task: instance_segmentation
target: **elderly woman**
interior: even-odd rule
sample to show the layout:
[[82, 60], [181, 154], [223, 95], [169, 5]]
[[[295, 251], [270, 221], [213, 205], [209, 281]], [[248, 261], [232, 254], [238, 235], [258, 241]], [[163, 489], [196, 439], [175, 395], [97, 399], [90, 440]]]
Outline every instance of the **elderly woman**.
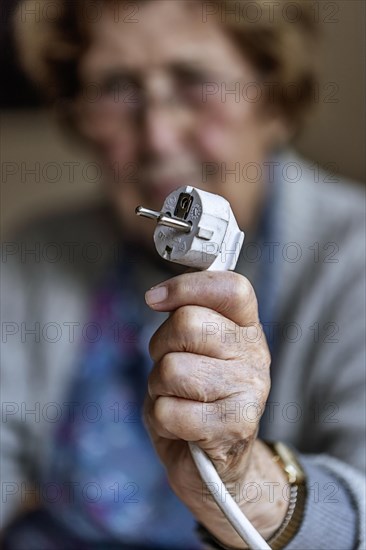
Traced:
[[[211, 498], [192, 461], [186, 442], [195, 441], [207, 453], [235, 501], [272, 548], [305, 549], [348, 549], [364, 547], [362, 486], [364, 482], [364, 324], [363, 263], [359, 249], [364, 246], [364, 214], [360, 192], [350, 185], [336, 184], [285, 146], [300, 126], [314, 95], [315, 32], [312, 8], [308, 2], [216, 1], [62, 1], [23, 3], [17, 11], [16, 24], [19, 52], [25, 68], [72, 129], [92, 146], [104, 173], [103, 201], [96, 207], [59, 214], [37, 222], [17, 235], [17, 246], [4, 249], [4, 286], [3, 389], [2, 494], [4, 547], [13, 549], [148, 548], [173, 549], [248, 548]], [[152, 242], [152, 224], [134, 216], [137, 204], [159, 210], [170, 191], [188, 184], [221, 195], [229, 201], [246, 238], [235, 272], [189, 272], [158, 257]], [[59, 253], [54, 261], [45, 252], [52, 244]]]

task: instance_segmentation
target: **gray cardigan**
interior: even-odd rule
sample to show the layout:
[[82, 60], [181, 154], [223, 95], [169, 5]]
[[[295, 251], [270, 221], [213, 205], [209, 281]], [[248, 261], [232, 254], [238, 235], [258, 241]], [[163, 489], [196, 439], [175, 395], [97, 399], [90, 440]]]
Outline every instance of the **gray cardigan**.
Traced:
[[[364, 549], [365, 487], [365, 288], [364, 284], [365, 216], [363, 193], [351, 184], [328, 182], [329, 176], [320, 171], [316, 178], [310, 164], [289, 151], [280, 155], [277, 173], [282, 175], [279, 209], [279, 239], [274, 243], [260, 243], [263, 252], [272, 251], [280, 266], [274, 330], [281, 331], [273, 371], [272, 389], [261, 427], [261, 436], [266, 439], [286, 441], [296, 449], [307, 475], [308, 495], [303, 524], [287, 549]], [[53, 402], [62, 403], [78, 349], [77, 333], [86, 322], [88, 300], [93, 284], [112, 254], [118, 253], [115, 228], [106, 215], [105, 205], [97, 205], [85, 209], [56, 215], [29, 225], [2, 246], [2, 408], [1, 452], [2, 508], [1, 525], [5, 526], [21, 506], [21, 483], [28, 484], [48, 464], [52, 424], [42, 408]], [[242, 255], [237, 270], [246, 275], [256, 286], [256, 263]], [[139, 283], [142, 291], [168, 275], [152, 268]]]

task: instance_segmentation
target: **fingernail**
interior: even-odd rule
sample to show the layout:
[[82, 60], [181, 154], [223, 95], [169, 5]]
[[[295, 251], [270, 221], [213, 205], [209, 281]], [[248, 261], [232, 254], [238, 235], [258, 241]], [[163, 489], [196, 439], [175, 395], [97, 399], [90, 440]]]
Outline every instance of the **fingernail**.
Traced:
[[145, 299], [148, 305], [154, 305], [162, 302], [167, 299], [168, 291], [166, 286], [158, 286], [160, 287], [156, 287], [149, 290], [145, 293]]

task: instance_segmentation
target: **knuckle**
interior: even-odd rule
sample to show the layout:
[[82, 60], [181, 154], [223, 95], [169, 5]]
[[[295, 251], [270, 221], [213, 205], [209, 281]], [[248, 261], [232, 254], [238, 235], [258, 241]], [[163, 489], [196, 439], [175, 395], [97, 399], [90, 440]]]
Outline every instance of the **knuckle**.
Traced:
[[194, 344], [197, 338], [201, 333], [202, 320], [198, 306], [192, 306], [186, 305], [180, 307], [173, 313], [171, 323], [172, 321], [172, 331], [176, 338], [176, 342], [180, 344], [180, 351], [188, 350], [194, 347]]
[[155, 382], [152, 374], [149, 375], [147, 382], [147, 392], [151, 399], [153, 399], [155, 394]]
[[153, 336], [150, 340], [148, 347], [149, 354], [153, 361], [154, 359], [155, 361], [155, 346], [153, 338]]
[[[267, 400], [269, 393], [271, 385], [270, 374], [269, 369], [264, 369], [262, 368], [257, 375], [253, 378], [252, 383], [253, 390], [257, 401], [261, 403]], [[256, 369], [257, 374], [259, 369]]]
[[266, 373], [267, 371], [268, 373], [271, 362], [271, 357], [269, 349], [266, 343], [266, 345], [261, 344], [259, 351], [260, 357], [260, 362], [262, 366], [262, 368]]
[[270, 392], [271, 384], [270, 378], [268, 376], [268, 378], [263, 389], [263, 392], [261, 402], [265, 403], [267, 400]]
[[211, 384], [202, 384], [202, 377], [197, 368], [197, 372], [187, 372], [187, 369], [183, 368], [181, 354], [173, 353], [166, 354], [162, 359], [159, 366], [159, 373], [162, 387], [167, 394], [176, 395], [188, 399], [192, 399], [204, 402], [209, 400], [209, 392], [211, 388]]
[[225, 311], [229, 311], [233, 308], [241, 308], [255, 298], [255, 293], [251, 284], [247, 278], [240, 274], [233, 272], [226, 272], [225, 275], [225, 286], [228, 290], [223, 297], [221, 306]]
[[254, 290], [251, 284], [248, 279], [241, 275], [233, 272], [234, 277], [233, 278], [233, 286], [232, 284], [233, 292], [233, 300], [234, 300], [237, 305], [250, 302], [255, 296]]
[[253, 369], [255, 369], [259, 377], [264, 376], [269, 373], [269, 369], [271, 364], [271, 355], [266, 341], [261, 340], [254, 343], [248, 348], [246, 350], [250, 359], [249, 362]]
[[175, 353], [167, 353], [163, 357], [159, 363], [158, 367], [158, 371], [161, 381], [162, 385], [168, 387], [176, 380], [179, 368], [176, 358]]
[[150, 398], [154, 400], [157, 397], [162, 393], [162, 388], [161, 377], [159, 371], [159, 365], [160, 364], [156, 363], [150, 373], [147, 380], [147, 391]]
[[231, 425], [230, 434], [233, 441], [240, 441], [249, 437], [250, 437], [252, 430], [253, 430], [252, 423], [243, 421], [242, 422]]
[[269, 377], [266, 377], [266, 378], [259, 381], [253, 383], [253, 395], [255, 399], [256, 402], [260, 404], [265, 402], [267, 399], [269, 393], [270, 387], [270, 381]]
[[179, 331], [189, 326], [191, 322], [192, 318], [195, 308], [194, 306], [185, 305], [176, 309], [174, 313], [172, 314], [171, 318], [174, 328]]
[[152, 416], [154, 423], [156, 431], [161, 434], [164, 434], [165, 429], [167, 422], [169, 418], [167, 402], [167, 398], [162, 396], [158, 396], [155, 402], [152, 409]]
[[155, 361], [157, 360], [159, 344], [159, 337], [160, 329], [158, 329], [153, 335], [150, 340], [149, 343], [148, 350], [149, 348], [149, 353], [152, 359]]
[[153, 415], [156, 422], [161, 424], [164, 422], [165, 416], [165, 409], [166, 409], [165, 405], [165, 401], [162, 397], [158, 397], [155, 402], [153, 406]]
[[259, 391], [263, 389], [266, 391], [267, 388], [270, 387], [270, 376], [269, 369], [258, 368], [258, 365], [255, 365], [253, 371], [254, 371], [251, 378], [251, 383], [253, 387], [254, 388]]
[[185, 296], [191, 291], [190, 276], [192, 274], [183, 274], [183, 275], [175, 277], [171, 280], [171, 291], [174, 296], [175, 303], [184, 303]]

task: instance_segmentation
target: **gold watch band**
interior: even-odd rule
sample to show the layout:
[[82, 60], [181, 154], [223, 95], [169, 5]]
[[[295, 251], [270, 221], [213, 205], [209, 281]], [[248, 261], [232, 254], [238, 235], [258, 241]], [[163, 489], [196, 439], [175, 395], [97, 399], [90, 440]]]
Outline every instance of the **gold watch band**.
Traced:
[[296, 534], [302, 522], [306, 499], [306, 491], [305, 474], [295, 455], [290, 448], [280, 442], [266, 442], [267, 446], [273, 451], [273, 460], [277, 462], [288, 476], [289, 486], [289, 507], [285, 518], [282, 524], [267, 542], [273, 550], [280, 550], [284, 548]]

